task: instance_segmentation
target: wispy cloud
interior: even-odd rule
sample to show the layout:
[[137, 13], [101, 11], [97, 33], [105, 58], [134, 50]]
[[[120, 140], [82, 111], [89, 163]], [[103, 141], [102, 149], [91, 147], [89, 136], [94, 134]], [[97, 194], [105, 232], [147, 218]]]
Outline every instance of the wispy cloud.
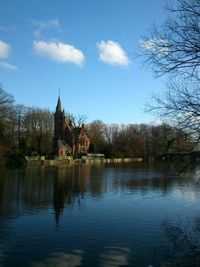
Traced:
[[[7, 43], [0, 40], [0, 60], [5, 59], [10, 57], [11, 51], [11, 46]], [[9, 62], [0, 61], [0, 68], [1, 68], [12, 71], [18, 71], [18, 68], [17, 67], [13, 65], [8, 63]]]
[[163, 53], [165, 54], [169, 52], [170, 46], [170, 42], [168, 40], [164, 39], [151, 39], [145, 40], [141, 39], [140, 42], [140, 44], [143, 49], [150, 50], [155, 53], [159, 53], [163, 54]]
[[65, 63], [70, 62], [77, 65], [81, 66], [83, 63], [85, 58], [83, 52], [80, 50], [71, 45], [65, 43], [50, 41], [52, 42], [40, 41], [34, 41], [33, 44], [33, 51], [37, 54], [43, 56], [59, 63]]
[[19, 69], [15, 66], [6, 62], [0, 62], [0, 67], [7, 70], [12, 71], [18, 71]]
[[10, 56], [11, 50], [11, 46], [5, 42], [4, 42], [0, 40], [0, 59], [8, 58]]
[[15, 31], [16, 29], [16, 27], [14, 26], [6, 26], [0, 25], [0, 31], [5, 32], [11, 31]]
[[51, 20], [46, 20], [34, 21], [33, 23], [36, 28], [33, 32], [33, 35], [37, 38], [41, 37], [41, 36], [44, 31], [53, 29], [55, 30], [59, 30], [61, 29], [61, 25], [58, 19], [49, 19]]
[[97, 43], [97, 47], [100, 53], [99, 58], [102, 61], [111, 65], [118, 65], [125, 66], [130, 64], [127, 54], [122, 48], [119, 43], [109, 40], [107, 41], [102, 41], [99, 43]]

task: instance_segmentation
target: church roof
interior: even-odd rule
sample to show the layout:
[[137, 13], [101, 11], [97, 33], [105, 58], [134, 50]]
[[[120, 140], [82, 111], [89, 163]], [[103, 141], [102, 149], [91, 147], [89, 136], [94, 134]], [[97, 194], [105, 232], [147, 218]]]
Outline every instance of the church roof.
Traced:
[[72, 148], [67, 144], [68, 143], [63, 140], [58, 140], [58, 146], [59, 150], [61, 148]]
[[60, 96], [59, 94], [57, 105], [56, 108], [56, 112], [62, 112], [62, 108]]

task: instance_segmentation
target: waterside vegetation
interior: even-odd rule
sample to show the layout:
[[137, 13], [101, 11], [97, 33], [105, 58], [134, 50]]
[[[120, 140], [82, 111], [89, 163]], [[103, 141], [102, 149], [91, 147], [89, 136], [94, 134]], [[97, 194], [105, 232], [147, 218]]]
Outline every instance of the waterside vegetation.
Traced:
[[[190, 135], [182, 130], [165, 123], [155, 125], [151, 124], [130, 124], [126, 125], [112, 124], [106, 124], [99, 120], [86, 124], [87, 133], [90, 138], [91, 142], [89, 153], [101, 153], [105, 155], [105, 158], [140, 158], [144, 160], [163, 159], [164, 154], [174, 152], [183, 153], [192, 152], [195, 148], [195, 144]], [[54, 122], [53, 113], [48, 110], [35, 107], [27, 107], [23, 105], [16, 105], [14, 101], [14, 97], [8, 93], [1, 87], [0, 90], [0, 164], [12, 167], [22, 166], [26, 166], [26, 156], [45, 156], [45, 159], [53, 159], [54, 157], [52, 141], [54, 132]]]

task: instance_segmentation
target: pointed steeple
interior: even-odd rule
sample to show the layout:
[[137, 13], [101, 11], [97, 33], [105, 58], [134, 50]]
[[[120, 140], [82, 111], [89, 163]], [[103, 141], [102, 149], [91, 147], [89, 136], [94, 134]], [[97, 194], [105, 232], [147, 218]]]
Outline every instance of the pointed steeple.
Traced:
[[61, 103], [60, 94], [59, 95], [58, 100], [56, 108], [56, 112], [62, 112], [62, 107]]

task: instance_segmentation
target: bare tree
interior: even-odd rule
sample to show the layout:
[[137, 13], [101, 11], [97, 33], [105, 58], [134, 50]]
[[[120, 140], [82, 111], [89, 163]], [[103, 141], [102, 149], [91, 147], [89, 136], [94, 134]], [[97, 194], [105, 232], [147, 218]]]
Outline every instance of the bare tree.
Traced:
[[15, 117], [15, 121], [17, 132], [17, 138], [18, 146], [20, 145], [20, 141], [22, 136], [23, 128], [22, 130], [23, 126], [22, 128], [23, 121], [25, 116], [28, 111], [28, 108], [25, 106], [21, 104], [19, 104], [14, 106]]
[[1, 119], [6, 117], [9, 114], [11, 109], [14, 102], [14, 99], [12, 95], [8, 93], [0, 86], [0, 117]]
[[120, 128], [118, 124], [108, 124], [104, 126], [104, 132], [108, 145], [112, 144], [117, 137], [119, 132], [119, 128]]
[[91, 143], [94, 149], [94, 152], [102, 152], [104, 150], [106, 141], [105, 140], [104, 129], [105, 125], [102, 121], [98, 120], [96, 120], [87, 125], [87, 132], [91, 141]]
[[81, 127], [81, 125], [82, 125], [86, 122], [87, 118], [87, 116], [85, 115], [81, 115], [75, 116], [75, 115], [71, 113], [67, 113], [66, 115], [68, 120], [72, 125], [74, 127]]
[[171, 82], [168, 86], [168, 88], [164, 95], [160, 96], [157, 95], [153, 96], [153, 103], [152, 101], [148, 109], [148, 110], [155, 111], [162, 117], [168, 118], [177, 128], [186, 130], [189, 133], [198, 141], [200, 138], [200, 88], [198, 84], [190, 82], [189, 84], [185, 82]]
[[155, 72], [158, 76], [171, 72], [181, 71], [181, 74], [186, 73], [191, 75], [198, 76], [200, 61], [200, 0], [177, 0], [174, 6], [167, 5], [167, 9], [170, 15], [168, 19], [163, 26], [159, 27], [153, 29], [152, 36], [141, 39], [141, 44], [143, 48], [143, 54], [147, 57], [147, 61], [153, 68]]
[[23, 126], [25, 130], [26, 134], [26, 138], [29, 139], [31, 146], [35, 148], [38, 153], [40, 154], [46, 151], [43, 151], [42, 147], [43, 147], [47, 140], [49, 144], [48, 146], [48, 150], [50, 150], [52, 145], [51, 143], [53, 135], [53, 115], [50, 111], [42, 109], [36, 108], [30, 108], [25, 117], [23, 122]]
[[162, 96], [154, 96], [153, 100], [147, 110], [156, 111], [163, 117], [170, 119], [178, 128], [186, 130], [191, 133], [198, 141], [200, 137], [200, 99], [199, 86], [200, 78], [199, 74], [200, 62], [200, 0], [177, 0], [174, 5], [168, 5], [167, 8], [170, 15], [162, 27], [155, 27], [151, 36], [142, 40], [141, 44], [143, 48], [143, 53], [146, 57], [146, 63], [150, 64], [158, 77], [167, 74], [171, 74], [167, 91]]

